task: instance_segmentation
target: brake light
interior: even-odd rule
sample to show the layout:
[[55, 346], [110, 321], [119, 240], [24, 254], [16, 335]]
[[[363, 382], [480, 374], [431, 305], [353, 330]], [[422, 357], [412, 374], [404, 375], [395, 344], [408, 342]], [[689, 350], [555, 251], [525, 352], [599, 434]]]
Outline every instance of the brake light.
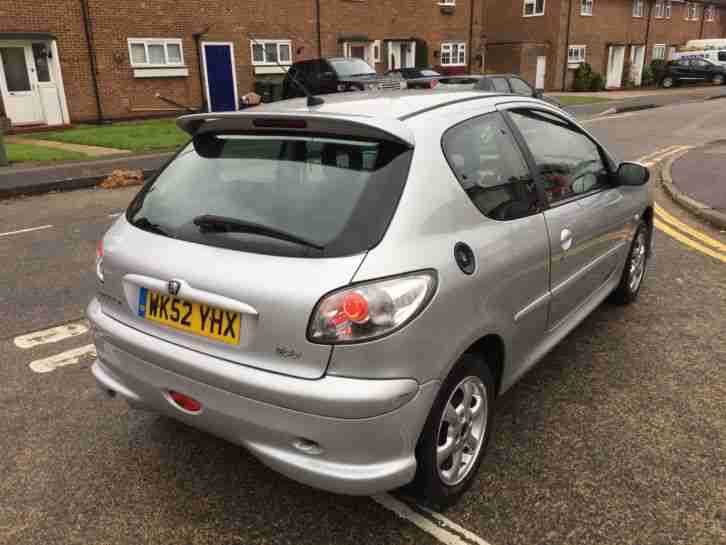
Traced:
[[309, 341], [325, 344], [346, 344], [367, 341], [387, 335], [403, 327], [417, 316], [426, 306], [433, 296], [436, 286], [436, 274], [432, 271], [424, 271], [403, 276], [358, 284], [354, 287], [341, 289], [322, 298], [314, 309], [308, 330]]
[[430, 88], [433, 89], [436, 87], [437, 87], [438, 83], [439, 83], [438, 80], [433, 79], [433, 80], [430, 81]]
[[104, 256], [104, 248], [103, 239], [100, 239], [98, 243], [96, 254], [96, 258], [95, 265], [97, 278], [101, 284], [104, 282], [103, 260]]
[[170, 391], [169, 394], [171, 398], [178, 406], [187, 411], [195, 413], [200, 411], [202, 407], [200, 402], [184, 394], [174, 391]]

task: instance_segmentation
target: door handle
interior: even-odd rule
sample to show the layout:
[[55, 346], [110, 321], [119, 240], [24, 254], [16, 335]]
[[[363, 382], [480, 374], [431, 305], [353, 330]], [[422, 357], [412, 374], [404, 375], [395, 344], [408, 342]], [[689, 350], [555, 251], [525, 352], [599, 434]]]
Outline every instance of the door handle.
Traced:
[[573, 237], [572, 232], [568, 229], [563, 229], [561, 232], [561, 246], [563, 251], [567, 251], [571, 248], [573, 241]]

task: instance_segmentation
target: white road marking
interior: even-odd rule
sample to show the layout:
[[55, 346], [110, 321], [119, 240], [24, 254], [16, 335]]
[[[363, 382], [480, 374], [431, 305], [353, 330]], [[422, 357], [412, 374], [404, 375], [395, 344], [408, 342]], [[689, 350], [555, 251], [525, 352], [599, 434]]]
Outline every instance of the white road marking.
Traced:
[[29, 364], [30, 369], [37, 373], [46, 373], [51, 372], [58, 368], [79, 363], [80, 358], [84, 356], [96, 356], [96, 350], [95, 345], [91, 344], [67, 351], [44, 359], [34, 361]]
[[581, 121], [582, 124], [588, 123], [608, 120], [621, 119], [635, 115], [634, 113], [622, 113], [624, 114], [610, 115], [604, 116], [591, 118]]
[[2, 233], [0, 233], [0, 237], [8, 236], [18, 234], [29, 232], [46, 229], [51, 228], [54, 226], [52, 225], [44, 225], [42, 226], [41, 226], [30, 228]]
[[419, 506], [415, 509], [388, 494], [380, 494], [371, 497], [374, 501], [404, 519], [412, 523], [422, 530], [435, 538], [444, 545], [490, 545], [486, 541], [475, 534], [458, 525], [444, 516]]
[[110, 218], [114, 218], [118, 217], [124, 213], [122, 212], [116, 212], [118, 213], [114, 213], [108, 214], [109, 219]]
[[23, 349], [29, 349], [39, 345], [58, 342], [66, 339], [81, 335], [88, 332], [88, 328], [83, 322], [78, 322], [55, 327], [48, 329], [19, 336], [14, 339], [14, 342], [17, 347]]

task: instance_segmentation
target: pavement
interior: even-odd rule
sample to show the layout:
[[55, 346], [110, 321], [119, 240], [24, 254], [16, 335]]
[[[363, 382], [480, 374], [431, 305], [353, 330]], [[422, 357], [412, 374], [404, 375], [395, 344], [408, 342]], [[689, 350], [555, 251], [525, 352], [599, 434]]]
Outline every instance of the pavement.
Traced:
[[160, 153], [117, 157], [84, 161], [64, 162], [56, 164], [45, 165], [0, 167], [0, 199], [16, 195], [26, 195], [59, 190], [65, 190], [92, 187], [105, 178], [115, 170], [142, 170], [146, 177], [154, 173], [171, 157], [172, 153]]
[[24, 138], [20, 136], [13, 135], [5, 138], [5, 142], [48, 148], [58, 149], [76, 152], [83, 153], [91, 157], [103, 157], [115, 155], [125, 155], [131, 153], [127, 150], [123, 150], [105, 147], [87, 145], [61, 142], [31, 138]]
[[[0, 545], [86, 544], [294, 545], [443, 545], [565, 545], [676, 544], [723, 545], [726, 541], [726, 314], [726, 235], [671, 205], [656, 176], [651, 186], [658, 206], [653, 258], [638, 302], [625, 308], [603, 304], [500, 400], [494, 418], [494, 436], [476, 481], [460, 503], [431, 525], [368, 497], [346, 497], [309, 489], [268, 469], [242, 449], [166, 418], [102, 398], [89, 371], [91, 335], [82, 329], [85, 307], [95, 291], [93, 264], [97, 241], [137, 192], [137, 188], [89, 189], [0, 200], [0, 453]], [[657, 174], [665, 159], [691, 145], [700, 146], [718, 138], [726, 121], [726, 100], [717, 104], [695, 103], [585, 121], [589, 129], [621, 159], [645, 161]], [[53, 340], [45, 336], [31, 347], [17, 338], [53, 327], [72, 327], [80, 334]], [[64, 364], [46, 373], [35, 372], [47, 357]]]

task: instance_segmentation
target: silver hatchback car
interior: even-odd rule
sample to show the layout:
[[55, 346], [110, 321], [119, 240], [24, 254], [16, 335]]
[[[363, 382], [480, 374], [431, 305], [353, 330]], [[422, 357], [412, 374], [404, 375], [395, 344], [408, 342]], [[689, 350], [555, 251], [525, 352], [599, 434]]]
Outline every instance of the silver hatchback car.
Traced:
[[428, 504], [444, 509], [456, 500], [474, 480], [490, 436], [494, 401], [608, 297], [620, 304], [636, 300], [650, 253], [653, 215], [647, 168], [633, 163], [616, 164], [600, 144], [569, 116], [546, 102], [521, 97], [473, 92], [416, 91], [328, 96], [324, 104], [308, 108], [304, 100], [287, 101], [238, 113], [190, 115], [177, 123], [194, 138], [141, 191], [100, 242], [97, 259], [98, 293], [88, 309], [99, 357], [91, 369], [102, 390], [135, 406], [149, 408], [242, 445], [269, 466], [297, 481], [338, 493], [369, 494], [409, 485]]

